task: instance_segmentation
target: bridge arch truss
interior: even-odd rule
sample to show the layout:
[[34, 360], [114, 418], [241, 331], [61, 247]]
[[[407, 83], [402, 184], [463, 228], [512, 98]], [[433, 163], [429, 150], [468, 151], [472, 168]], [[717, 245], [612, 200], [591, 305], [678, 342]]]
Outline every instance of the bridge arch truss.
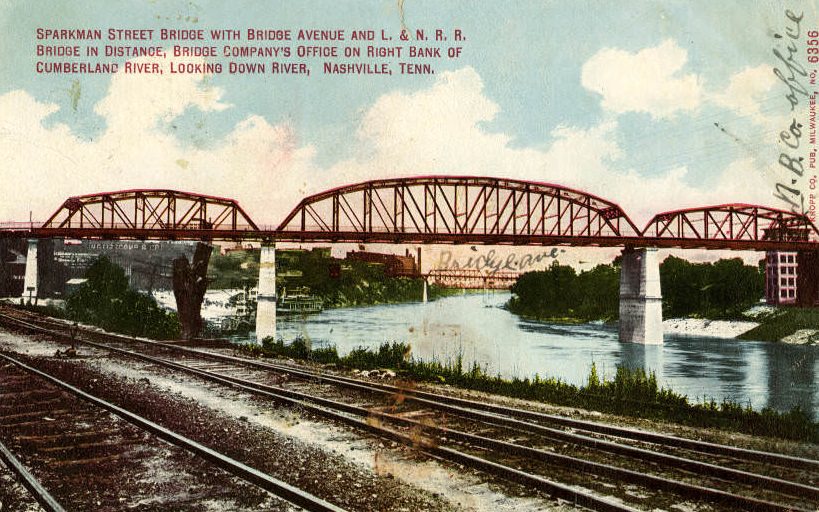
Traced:
[[543, 244], [572, 242], [579, 245], [616, 245], [619, 238], [639, 236], [639, 231], [619, 206], [596, 196], [553, 184], [484, 177], [460, 176], [430, 176], [370, 181], [337, 188], [305, 198], [291, 212], [277, 229], [279, 236], [301, 240], [354, 241], [420, 243]]

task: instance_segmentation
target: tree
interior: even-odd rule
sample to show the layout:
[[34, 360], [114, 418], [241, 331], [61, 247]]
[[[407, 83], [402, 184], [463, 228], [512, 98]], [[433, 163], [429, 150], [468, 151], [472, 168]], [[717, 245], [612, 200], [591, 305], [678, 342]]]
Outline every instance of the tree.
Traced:
[[[723, 259], [713, 263], [696, 264], [670, 255], [660, 266], [660, 273], [663, 301], [663, 316], [667, 318], [693, 315], [710, 318], [733, 318], [758, 301], [764, 290], [764, 272], [757, 267], [745, 265], [740, 258]], [[512, 287], [513, 296], [508, 305], [511, 312], [541, 318], [570, 318], [578, 320], [612, 320], [619, 316], [619, 286], [620, 266], [618, 257], [611, 265], [600, 265], [578, 274], [570, 267], [554, 262], [547, 270], [523, 273]]]
[[163, 311], [152, 297], [128, 288], [128, 280], [123, 269], [113, 263], [107, 257], [103, 256], [94, 262], [86, 273], [87, 281], [66, 300], [66, 309], [70, 319], [99, 326], [107, 330], [132, 335], [163, 339], [176, 338], [179, 334], [179, 324], [175, 314]]
[[191, 264], [184, 255], [173, 260], [173, 290], [177, 305], [178, 316], [181, 324], [182, 338], [188, 340], [192, 339], [200, 334], [203, 326], [203, 321], [201, 317], [201, 307], [208, 284], [207, 273], [209, 259], [213, 249], [209, 245], [199, 242], [196, 247]]
[[757, 302], [764, 292], [764, 272], [757, 266], [746, 265], [738, 258], [718, 260], [714, 263], [694, 264], [670, 255], [660, 266], [661, 283], [663, 298], [663, 312], [665, 317], [675, 317], [695, 315], [710, 318], [721, 318], [736, 317], [745, 309]]
[[619, 268], [612, 265], [599, 265], [590, 271], [583, 272], [578, 275], [572, 267], [561, 265], [556, 261], [545, 271], [527, 272], [520, 276], [512, 288], [513, 297], [508, 304], [510, 310], [516, 313], [543, 318], [559, 318], [568, 317], [580, 320], [608, 319], [617, 317], [619, 292]]

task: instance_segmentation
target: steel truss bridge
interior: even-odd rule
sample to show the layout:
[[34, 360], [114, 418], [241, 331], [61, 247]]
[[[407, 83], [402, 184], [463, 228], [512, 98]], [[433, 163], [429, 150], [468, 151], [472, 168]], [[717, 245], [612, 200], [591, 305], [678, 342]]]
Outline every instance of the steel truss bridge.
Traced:
[[139, 189], [70, 197], [43, 223], [0, 223], [0, 236], [38, 238], [205, 240], [442, 244], [616, 246], [694, 248], [769, 251], [774, 250], [819, 250], [819, 232], [807, 216], [765, 206], [746, 204], [726, 204], [663, 212], [653, 217], [643, 229], [638, 228], [617, 204], [588, 193], [553, 184], [488, 177], [454, 176], [429, 176], [376, 180], [340, 187], [304, 198], [277, 228], [258, 226], [234, 199], [169, 190]]
[[510, 289], [522, 273], [516, 272], [484, 272], [474, 269], [433, 269], [423, 276], [432, 284], [448, 287], [463, 289]]

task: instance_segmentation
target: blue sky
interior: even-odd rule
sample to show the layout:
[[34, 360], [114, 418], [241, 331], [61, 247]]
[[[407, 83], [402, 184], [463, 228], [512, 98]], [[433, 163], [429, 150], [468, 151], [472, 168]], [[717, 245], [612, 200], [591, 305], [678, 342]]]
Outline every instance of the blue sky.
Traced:
[[[236, 197], [260, 219], [275, 223], [301, 196], [335, 184], [397, 174], [489, 174], [564, 183], [619, 201], [640, 225], [650, 213], [678, 207], [739, 200], [774, 204], [771, 182], [780, 145], [776, 139], [789, 106], [773, 75], [773, 33], [784, 29], [786, 8], [806, 12], [806, 19], [817, 20], [815, 2], [630, 1], [626, 2], [540, 1], [501, 2], [379, 1], [231, 2], [142, 0], [32, 2], [5, 0], [0, 2], [0, 121], [0, 156], [5, 156], [0, 191], [21, 198], [0, 208], [0, 220], [45, 216], [67, 195], [131, 186], [169, 185]], [[402, 16], [408, 29], [462, 29], [466, 36], [461, 59], [441, 59], [433, 76], [322, 76], [316, 63], [311, 77], [217, 75], [182, 83], [169, 76], [154, 82], [138, 76], [38, 75], [34, 71], [35, 28], [370, 28], [398, 32]]]

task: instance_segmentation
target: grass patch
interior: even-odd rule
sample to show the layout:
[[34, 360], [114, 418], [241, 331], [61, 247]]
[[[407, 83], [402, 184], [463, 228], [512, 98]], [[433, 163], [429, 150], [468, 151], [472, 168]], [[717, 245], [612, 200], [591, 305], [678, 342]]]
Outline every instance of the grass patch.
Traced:
[[781, 308], [777, 313], [762, 319], [760, 325], [738, 336], [739, 339], [765, 341], [779, 341], [783, 338], [792, 334], [801, 329], [815, 329], [819, 330], [819, 309], [809, 308]]
[[576, 386], [555, 378], [506, 378], [490, 375], [477, 364], [465, 369], [461, 355], [451, 361], [420, 361], [410, 357], [410, 345], [396, 342], [381, 344], [376, 351], [361, 347], [340, 358], [335, 347], [310, 350], [304, 340], [298, 339], [289, 345], [267, 338], [261, 346], [249, 345], [242, 348], [247, 354], [265, 357], [285, 357], [362, 370], [389, 368], [396, 370], [402, 378], [418, 381], [439, 383], [511, 397], [582, 408], [620, 415], [673, 422], [690, 426], [725, 429], [757, 435], [804, 441], [819, 442], [819, 423], [813, 421], [811, 415], [797, 408], [787, 413], [781, 413], [769, 408], [758, 411], [733, 401], [717, 402], [713, 400], [691, 404], [687, 397], [659, 385], [654, 372], [647, 373], [641, 368], [634, 369], [618, 366], [615, 375], [610, 379], [601, 377], [593, 363], [585, 385]]

